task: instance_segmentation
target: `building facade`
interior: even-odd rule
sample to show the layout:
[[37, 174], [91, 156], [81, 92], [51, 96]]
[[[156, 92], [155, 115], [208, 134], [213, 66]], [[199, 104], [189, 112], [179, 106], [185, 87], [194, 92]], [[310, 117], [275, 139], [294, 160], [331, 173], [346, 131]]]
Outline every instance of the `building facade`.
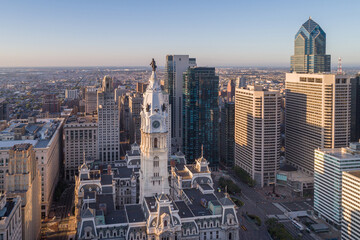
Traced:
[[188, 161], [193, 162], [201, 156], [201, 150], [203, 145], [204, 152], [204, 156], [210, 163], [211, 167], [216, 168], [219, 162], [219, 153], [218, 149], [219, 145], [218, 133], [219, 129], [219, 113], [218, 100], [219, 78], [215, 73], [215, 68], [199, 67], [194, 67], [188, 69], [184, 75], [183, 114], [183, 151]]
[[9, 119], [9, 115], [8, 102], [7, 104], [6, 99], [0, 98], [0, 120], [7, 120]]
[[255, 180], [258, 185], [263, 186], [275, 183], [276, 179], [276, 172], [278, 171], [280, 163], [280, 119], [281, 97], [279, 91], [273, 90], [266, 90], [261, 86], [249, 86], [246, 88], [237, 88], [235, 98], [235, 165], [240, 167], [250, 174], [251, 177]]
[[285, 150], [286, 162], [308, 174], [313, 175], [314, 169], [314, 150], [318, 148], [336, 148], [348, 146], [350, 138], [350, 109], [351, 103], [350, 80], [346, 75], [324, 74], [307, 74], [287, 73], [285, 83], [286, 87], [285, 128], [286, 137], [285, 146]]
[[13, 198], [9, 198], [4, 194], [0, 196], [0, 239], [15, 240], [22, 239], [22, 225], [21, 204], [21, 197], [18, 196]]
[[97, 88], [95, 87], [91, 87], [87, 86], [85, 90], [85, 113], [88, 114], [92, 114], [97, 111]]
[[291, 58], [291, 67], [290, 71], [300, 73], [316, 73], [331, 72], [331, 65], [330, 67], [331, 60], [331, 56], [326, 54], [326, 34], [318, 24], [310, 18], [301, 27], [295, 36], [294, 47], [294, 54]]
[[35, 151], [37, 164], [41, 175], [41, 199], [42, 203], [41, 210], [41, 215], [43, 219], [48, 215], [53, 199], [54, 192], [59, 178], [60, 168], [60, 164], [62, 157], [61, 140], [64, 121], [64, 118], [50, 119], [42, 119], [30, 118], [28, 119], [19, 119], [11, 121], [9, 127], [0, 132], [0, 188], [4, 189], [6, 173], [9, 167], [9, 150], [16, 144], [29, 143], [33, 145]]
[[65, 99], [71, 100], [78, 99], [79, 97], [79, 90], [77, 89], [66, 89], [65, 92]]
[[235, 142], [235, 102], [225, 102], [223, 107], [221, 109], [221, 114], [220, 132], [219, 130], [220, 138], [220, 160], [223, 165], [231, 168], [234, 166]]
[[130, 136], [130, 142], [132, 143], [136, 141], [136, 142], [140, 144], [141, 142], [141, 130], [140, 132], [141, 124], [141, 115], [140, 117], [141, 108], [143, 100], [142, 94], [138, 93], [133, 93], [133, 94], [129, 96], [129, 108], [131, 117]]
[[9, 169], [6, 175], [6, 192], [7, 196], [12, 197], [21, 196], [22, 220], [22, 238], [20, 239], [29, 240], [38, 239], [40, 234], [41, 220], [41, 185], [40, 174], [35, 157], [35, 152], [33, 146], [30, 144], [17, 144], [12, 147], [9, 152]]
[[89, 116], [79, 117], [73, 116], [68, 118], [64, 126], [63, 134], [64, 152], [65, 178], [70, 181], [74, 181], [77, 174], [78, 176], [78, 169], [84, 162], [86, 158], [96, 159], [98, 155], [97, 136], [98, 126], [97, 121], [97, 117], [93, 117]]
[[360, 73], [358, 73], [355, 78], [351, 78], [351, 141], [359, 141], [360, 137]]
[[341, 211], [342, 213], [341, 204], [342, 176], [344, 171], [349, 171], [359, 169], [360, 171], [360, 143], [350, 143], [350, 147], [346, 148], [320, 149], [315, 150], [314, 186], [314, 210], [317, 215], [338, 228], [341, 228]]
[[171, 114], [172, 112], [171, 121], [171, 134], [173, 150], [182, 149], [183, 141], [183, 115], [183, 73], [185, 73], [189, 67], [196, 67], [196, 58], [189, 58], [189, 55], [166, 55], [165, 78], [165, 82], [164, 87], [166, 91], [169, 95], [169, 104], [171, 107]]
[[342, 200], [341, 204], [342, 212], [342, 216], [341, 239], [343, 240], [351, 240], [360, 239], [360, 204], [358, 200], [360, 195], [360, 184], [359, 186], [360, 178], [360, 171], [347, 171], [343, 172], [342, 185]]
[[98, 143], [98, 149], [99, 159], [104, 163], [111, 163], [120, 158], [120, 124], [119, 117], [118, 104], [116, 103], [114, 95], [113, 80], [110, 76], [104, 76], [102, 83], [102, 89], [97, 92], [98, 118], [98, 135], [97, 139]]
[[60, 103], [55, 94], [48, 94], [44, 96], [43, 95], [42, 104], [42, 110], [43, 112], [54, 113], [59, 113], [60, 111]]

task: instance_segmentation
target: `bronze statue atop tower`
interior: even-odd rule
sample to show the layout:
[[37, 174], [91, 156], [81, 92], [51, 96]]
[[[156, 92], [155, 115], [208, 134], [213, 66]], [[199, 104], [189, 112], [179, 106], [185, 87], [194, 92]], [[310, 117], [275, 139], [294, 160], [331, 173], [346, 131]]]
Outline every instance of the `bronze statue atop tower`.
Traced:
[[155, 58], [152, 58], [152, 62], [149, 64], [152, 66], [152, 70], [155, 71], [156, 71], [157, 65], [156, 67], [156, 63], [154, 59]]

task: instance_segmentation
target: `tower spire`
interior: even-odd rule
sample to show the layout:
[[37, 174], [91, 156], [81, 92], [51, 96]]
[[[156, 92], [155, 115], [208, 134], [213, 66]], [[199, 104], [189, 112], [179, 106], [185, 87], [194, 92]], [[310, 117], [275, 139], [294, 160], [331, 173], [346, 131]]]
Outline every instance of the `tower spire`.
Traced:
[[341, 56], [338, 60], [338, 65], [337, 74], [339, 74], [339, 75], [343, 74], [342, 67], [342, 61]]

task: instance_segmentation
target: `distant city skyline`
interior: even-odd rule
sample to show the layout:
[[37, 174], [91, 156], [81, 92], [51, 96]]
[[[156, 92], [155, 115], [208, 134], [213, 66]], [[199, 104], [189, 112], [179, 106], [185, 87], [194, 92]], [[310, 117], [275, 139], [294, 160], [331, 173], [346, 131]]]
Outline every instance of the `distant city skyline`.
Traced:
[[338, 58], [342, 58], [344, 67], [360, 67], [360, 47], [357, 43], [360, 39], [360, 31], [354, 31], [356, 23], [360, 22], [360, 17], [357, 11], [360, 7], [360, 2], [347, 0], [341, 2], [335, 1], [306, 1], [302, 3], [281, 0], [276, 2], [261, 0], [254, 2], [226, 1], [183, 1], [175, 2], [151, 1], [122, 2], [113, 0], [103, 1], [68, 1], [40, 1], [32, 2], [7, 2], [1, 4], [2, 12], [0, 19], [2, 36], [0, 40], [0, 67], [78, 66], [148, 66], [148, 59], [155, 58], [160, 66], [165, 66], [165, 56], [169, 54], [195, 55], [199, 66], [233, 66], [290, 67], [290, 58], [294, 50], [294, 37], [300, 26], [311, 16], [327, 33], [327, 53], [332, 55], [331, 63], [334, 67]]

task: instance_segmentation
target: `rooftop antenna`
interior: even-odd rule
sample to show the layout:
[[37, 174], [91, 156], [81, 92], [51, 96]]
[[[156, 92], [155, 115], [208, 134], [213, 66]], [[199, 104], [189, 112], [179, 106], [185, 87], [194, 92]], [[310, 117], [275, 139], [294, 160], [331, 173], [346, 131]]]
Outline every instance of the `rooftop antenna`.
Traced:
[[342, 67], [342, 61], [341, 56], [338, 60], [338, 65], [337, 74], [339, 74], [339, 75], [343, 74]]

